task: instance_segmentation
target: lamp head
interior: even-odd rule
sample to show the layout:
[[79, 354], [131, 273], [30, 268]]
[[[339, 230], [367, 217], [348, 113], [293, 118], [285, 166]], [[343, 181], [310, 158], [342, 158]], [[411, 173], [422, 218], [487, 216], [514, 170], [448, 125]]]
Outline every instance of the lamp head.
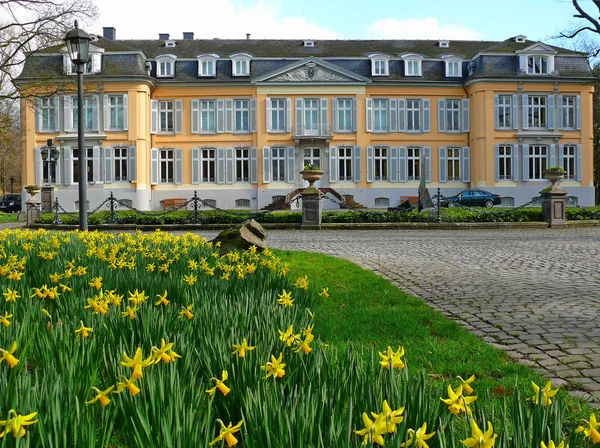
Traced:
[[69, 55], [72, 62], [77, 65], [85, 64], [89, 59], [89, 42], [91, 41], [91, 37], [84, 31], [78, 28], [78, 22], [75, 20], [75, 28], [67, 33], [64, 39], [66, 43]]

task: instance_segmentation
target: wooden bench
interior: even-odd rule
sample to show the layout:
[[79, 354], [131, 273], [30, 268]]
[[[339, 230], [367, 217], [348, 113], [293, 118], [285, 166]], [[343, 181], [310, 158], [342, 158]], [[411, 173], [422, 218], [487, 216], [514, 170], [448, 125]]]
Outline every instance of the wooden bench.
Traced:
[[[164, 211], [169, 210], [178, 209], [187, 202], [187, 199], [183, 198], [168, 198], [170, 199], [165, 199], [161, 201], [162, 209]], [[184, 205], [186, 206], [181, 209], [183, 209], [187, 210], [187, 205]]]
[[414, 206], [418, 206], [419, 200], [418, 196], [401, 196], [400, 199], [400, 204], [408, 200], [411, 205]]

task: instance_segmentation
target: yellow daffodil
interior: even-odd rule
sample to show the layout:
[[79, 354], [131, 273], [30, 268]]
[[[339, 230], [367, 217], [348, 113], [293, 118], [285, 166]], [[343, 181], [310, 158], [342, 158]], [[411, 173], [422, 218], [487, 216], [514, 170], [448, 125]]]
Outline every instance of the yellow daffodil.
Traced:
[[185, 283], [186, 283], [190, 286], [192, 286], [196, 283], [197, 279], [197, 276], [193, 274], [188, 274], [190, 275], [184, 275], [183, 279]]
[[540, 448], [565, 448], [569, 448], [569, 446], [567, 443], [566, 447], [565, 446], [564, 441], [559, 444], [560, 445], [555, 445], [554, 441], [550, 440], [548, 445], [547, 445], [542, 441], [540, 444]]
[[6, 301], [9, 302], [16, 302], [16, 298], [17, 299], [21, 297], [17, 292], [17, 291], [7, 288], [7, 292], [3, 293], [3, 297], [4, 296]]
[[154, 359], [154, 363], [158, 363], [162, 360], [163, 362], [168, 363], [172, 361], [171, 357], [169, 354], [174, 344], [175, 343], [166, 343], [164, 339], [161, 338], [161, 346], [160, 348], [153, 346], [152, 348], [152, 352]]
[[279, 356], [280, 357], [276, 358], [271, 354], [271, 361], [267, 362], [265, 366], [261, 366], [261, 369], [267, 372], [266, 378], [273, 377], [274, 379], [283, 377], [285, 374], [285, 364], [281, 363], [283, 354], [281, 352]]
[[10, 326], [11, 323], [9, 319], [13, 318], [13, 314], [8, 314], [8, 312], [6, 310], [4, 316], [0, 316], [0, 324], [2, 324], [6, 327]]
[[90, 286], [99, 290], [102, 288], [102, 278], [101, 276], [97, 276], [99, 277], [92, 278], [90, 282], [89, 281], [89, 286]]
[[393, 411], [385, 399], [382, 406], [382, 413], [380, 414], [376, 414], [372, 412], [372, 417], [376, 418], [380, 415], [383, 417], [386, 427], [387, 433], [394, 433], [396, 430], [396, 425], [400, 424], [404, 420], [403, 413], [405, 409], [404, 407], [394, 410]]
[[8, 414], [9, 418], [6, 420], [0, 420], [0, 426], [5, 428], [0, 434], [0, 438], [3, 438], [6, 434], [12, 433], [14, 438], [23, 438], [26, 434], [25, 426], [29, 426], [38, 422], [37, 420], [31, 420], [37, 415], [37, 411], [27, 415], [22, 415], [18, 414], [15, 410], [11, 409]]
[[227, 370], [223, 370], [222, 373], [222, 377], [220, 381], [218, 378], [210, 378], [212, 379], [210, 380], [215, 382], [215, 386], [212, 388], [205, 391], [212, 397], [215, 393], [217, 388], [221, 391], [224, 396], [225, 396], [232, 390], [223, 383], [228, 379], [228, 374]]
[[169, 267], [167, 263], [166, 263], [159, 265], [159, 271], [165, 273], [165, 274], [169, 272], [168, 266]]
[[121, 364], [126, 367], [133, 368], [132, 378], [138, 379], [143, 377], [142, 368], [150, 365], [155, 362], [151, 354], [147, 359], [143, 360], [143, 356], [142, 349], [138, 347], [135, 354], [133, 358], [128, 357], [127, 353], [124, 352], [125, 361], [121, 361]]
[[404, 347], [399, 347], [397, 352], [394, 352], [392, 348], [388, 346], [386, 355], [379, 351], [379, 355], [382, 359], [380, 362], [381, 367], [385, 368], [389, 370], [391, 368], [400, 370], [404, 368], [405, 365], [401, 358], [405, 353]]
[[318, 295], [324, 298], [328, 298], [329, 296], [328, 291], [328, 287], [324, 287]]
[[541, 395], [543, 406], [549, 406], [552, 402], [551, 397], [555, 396], [559, 390], [558, 388], [553, 390], [551, 389], [552, 385], [551, 381], [547, 382], [542, 390], [536, 383], [532, 381], [531, 383], [535, 393], [536, 394], [530, 398], [536, 405], [539, 404], [540, 395]]
[[135, 305], [140, 305], [146, 302], [148, 298], [149, 297], [145, 295], [145, 291], [138, 292], [138, 289], [136, 288], [134, 293], [129, 292], [128, 290], [129, 296], [128, 300], [132, 302]]
[[471, 422], [472, 437], [461, 441], [462, 444], [469, 448], [490, 448], [494, 446], [497, 435], [498, 434], [494, 434], [493, 427], [490, 421], [487, 422], [487, 429], [484, 434], [473, 419]]
[[171, 301], [167, 300], [167, 291], [165, 290], [163, 294], [163, 295], [158, 294], [157, 296], [158, 300], [155, 304], [157, 306], [163, 304], [161, 305], [167, 306], [170, 302]]
[[307, 333], [304, 340], [298, 339], [294, 340], [297, 345], [297, 347], [293, 350], [297, 353], [301, 352], [299, 351], [304, 351], [305, 354], [309, 354], [312, 350], [312, 349], [309, 345], [314, 339], [314, 335], [310, 334], [312, 333]]
[[81, 320], [80, 323], [80, 328], [74, 331], [77, 336], [81, 335], [83, 338], [87, 338], [92, 331], [93, 333], [93, 328], [89, 327], [85, 327], [83, 322]]
[[97, 401], [99, 401], [102, 406], [103, 407], [107, 406], [110, 402], [111, 400], [106, 396], [114, 389], [115, 385], [111, 386], [107, 389], [103, 391], [101, 391], [97, 388], [96, 387], [92, 387], [92, 388], [96, 393], [96, 395], [92, 400], [85, 402], [86, 405], [91, 404]]
[[469, 404], [473, 403], [477, 398], [477, 396], [463, 396], [463, 386], [461, 385], [456, 388], [456, 390], [453, 390], [451, 385], [447, 386], [448, 395], [448, 399], [441, 398], [439, 399], [448, 405], [448, 408], [451, 413], [457, 415], [463, 412], [467, 413], [468, 415], [472, 415], [472, 412], [469, 406]]
[[132, 320], [136, 319], [136, 314], [135, 314], [139, 309], [139, 307], [137, 306], [133, 307], [127, 306], [126, 309], [126, 311], [120, 313], [124, 316], [127, 317], [129, 317], [131, 321]]
[[179, 318], [181, 318], [184, 316], [189, 320], [191, 320], [194, 316], [192, 312], [193, 306], [195, 305], [191, 304], [186, 307], [182, 307], [181, 311], [179, 313]]
[[75, 271], [75, 275], [79, 276], [83, 276], [87, 274], [87, 268], [82, 266], [79, 266]]
[[280, 341], [284, 342], [289, 348], [299, 336], [300, 335], [295, 335], [293, 332], [293, 325], [290, 325], [286, 331], [285, 333], [280, 330], [278, 330], [279, 336]]
[[307, 290], [309, 285], [309, 281], [307, 276], [305, 275], [304, 277], [300, 277], [295, 281], [294, 286], [300, 289]]
[[149, 272], [154, 272], [155, 270], [155, 264], [153, 263], [146, 265], [146, 271]]
[[54, 283], [58, 283], [62, 275], [55, 272], [54, 274], [50, 274], [49, 277], [51, 282]]
[[584, 432], [585, 436], [591, 438], [594, 443], [600, 443], [600, 433], [598, 429], [600, 427], [600, 423], [596, 419], [595, 413], [591, 413], [590, 420], [587, 426], [588, 427], [580, 426], [576, 429], [576, 433]]
[[251, 351], [255, 349], [255, 346], [249, 346], [245, 337], [240, 345], [233, 344], [234, 351], [230, 354], [235, 354], [237, 353], [239, 358], [244, 358], [246, 353], [246, 351]]
[[112, 393], [121, 393], [124, 389], [128, 389], [132, 397], [136, 395], [140, 392], [140, 388], [135, 385], [135, 383], [136, 379], [132, 377], [131, 379], [127, 379], [126, 377], [122, 376], [122, 381], [117, 383], [117, 389]]
[[464, 380], [461, 376], [457, 376], [457, 379], [460, 381], [464, 391], [467, 395], [471, 395], [474, 391], [470, 385], [475, 379], [475, 375], [473, 375], [466, 380]]
[[293, 305], [294, 299], [292, 299], [291, 295], [291, 291], [287, 293], [285, 289], [284, 288], [282, 294], [278, 294], [279, 300], [278, 298], [277, 303], [281, 304], [284, 308], [287, 307], [292, 307]]
[[13, 368], [19, 363], [19, 361], [14, 355], [15, 350], [16, 352], [17, 346], [17, 342], [15, 341], [11, 347], [11, 349], [7, 351], [7, 350], [0, 348], [0, 354], [2, 354], [2, 357], [0, 359], [0, 363], [5, 360], [9, 365], [12, 369]]
[[59, 287], [61, 287], [61, 292], [67, 292], [72, 291], [72, 288], [67, 284], [59, 283]]
[[197, 261], [193, 260], [189, 259], [191, 260], [188, 260], [188, 268], [193, 271], [197, 270], [199, 266]]
[[409, 437], [408, 441], [399, 445], [402, 447], [407, 447], [411, 446], [414, 442], [416, 448], [429, 448], [429, 445], [425, 442], [430, 439], [435, 435], [435, 431], [429, 434], [426, 433], [427, 424], [423, 422], [423, 425], [417, 430], [409, 429], [408, 432]]
[[20, 281], [24, 273], [23, 272], [15, 271], [11, 271], [8, 276], [8, 279], [11, 280]]
[[387, 433], [386, 421], [384, 416], [380, 414], [375, 416], [375, 420], [374, 421], [369, 418], [366, 412], [363, 412], [362, 417], [365, 428], [359, 430], [355, 430], [355, 433], [360, 436], [364, 436], [362, 444], [363, 446], [369, 443], [376, 443], [383, 447], [385, 442], [384, 443], [383, 435]]
[[221, 427], [219, 435], [214, 440], [209, 443], [209, 446], [212, 446], [221, 441], [225, 440], [229, 448], [235, 446], [238, 442], [238, 440], [233, 434], [239, 431], [243, 423], [243, 420], [234, 426], [233, 427], [231, 421], [226, 427], [220, 419], [215, 420], [220, 423]]

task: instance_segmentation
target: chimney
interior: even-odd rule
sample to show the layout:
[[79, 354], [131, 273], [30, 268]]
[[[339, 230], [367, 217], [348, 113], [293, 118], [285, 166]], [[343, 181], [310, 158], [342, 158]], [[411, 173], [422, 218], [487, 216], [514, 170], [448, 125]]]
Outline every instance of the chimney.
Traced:
[[250, 33], [246, 33], [246, 39], [249, 40], [250, 40], [251, 33], [250, 35]]
[[116, 29], [113, 27], [103, 27], [103, 37], [109, 40], [116, 40]]
[[159, 39], [162, 40], [169, 40], [170, 36], [171, 35], [167, 34], [159, 33]]
[[186, 40], [193, 40], [194, 38], [194, 33], [192, 32], [183, 32], [183, 39]]

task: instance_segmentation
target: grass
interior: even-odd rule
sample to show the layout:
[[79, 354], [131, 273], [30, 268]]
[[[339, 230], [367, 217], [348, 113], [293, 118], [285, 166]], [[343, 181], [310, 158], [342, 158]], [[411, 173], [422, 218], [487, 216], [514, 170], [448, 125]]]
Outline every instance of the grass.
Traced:
[[16, 213], [8, 213], [0, 212], [0, 223], [15, 222], [17, 221], [17, 218], [18, 214]]

